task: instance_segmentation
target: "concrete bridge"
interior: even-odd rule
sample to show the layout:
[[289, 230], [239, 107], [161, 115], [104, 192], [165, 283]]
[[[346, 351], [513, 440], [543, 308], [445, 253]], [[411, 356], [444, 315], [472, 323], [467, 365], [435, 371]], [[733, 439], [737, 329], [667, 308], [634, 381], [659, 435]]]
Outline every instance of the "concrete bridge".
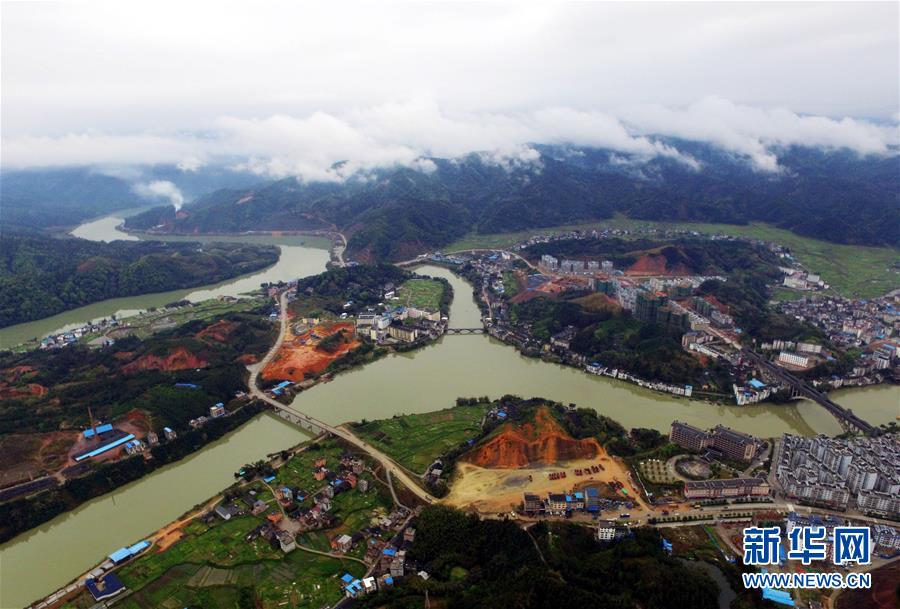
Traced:
[[287, 420], [316, 435], [327, 433], [340, 438], [371, 456], [383, 466], [389, 482], [391, 476], [396, 478], [423, 502], [430, 503], [436, 500], [428, 493], [390, 457], [356, 436], [345, 427], [335, 427], [314, 418], [288, 405], [282, 404], [268, 395], [259, 388], [257, 383], [259, 374], [278, 352], [285, 338], [288, 323], [287, 312], [287, 291], [279, 296], [280, 308], [280, 331], [274, 345], [258, 364], [247, 366], [250, 373], [248, 384], [251, 395], [271, 406], [278, 415]]
[[451, 335], [480, 334], [485, 334], [486, 330], [482, 327], [476, 328], [448, 328], [445, 332], [446, 334]]
[[752, 360], [761, 368], [780, 380], [791, 388], [792, 393], [809, 399], [821, 405], [836, 418], [845, 429], [856, 429], [868, 435], [874, 434], [878, 428], [859, 417], [850, 410], [841, 406], [830, 399], [825, 393], [820, 391], [804, 380], [798, 377], [789, 371], [774, 364], [764, 357], [754, 351], [744, 348], [741, 353], [746, 357]]

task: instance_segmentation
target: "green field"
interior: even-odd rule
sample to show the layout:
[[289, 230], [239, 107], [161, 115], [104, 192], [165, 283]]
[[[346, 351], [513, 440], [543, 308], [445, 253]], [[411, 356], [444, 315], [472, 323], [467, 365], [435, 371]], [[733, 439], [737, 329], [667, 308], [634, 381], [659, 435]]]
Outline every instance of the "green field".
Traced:
[[492, 248], [507, 247], [536, 234], [560, 233], [570, 230], [588, 230], [606, 228], [636, 229], [643, 228], [656, 228], [662, 230], [690, 230], [708, 234], [717, 233], [739, 236], [747, 236], [782, 245], [791, 248], [798, 261], [812, 272], [820, 274], [823, 280], [830, 285], [835, 292], [848, 297], [872, 298], [900, 287], [900, 250], [884, 247], [871, 247], [835, 244], [800, 236], [788, 231], [760, 223], [737, 225], [702, 223], [674, 223], [632, 220], [620, 216], [601, 222], [568, 225], [510, 233], [490, 234], [469, 234], [443, 249], [448, 252], [477, 248]]
[[435, 458], [464, 441], [474, 438], [480, 433], [482, 420], [490, 405], [483, 403], [475, 405], [458, 406], [436, 412], [399, 416], [393, 418], [365, 423], [355, 427], [354, 431], [369, 442], [398, 461], [402, 465], [415, 473], [423, 473]]
[[510, 298], [514, 297], [519, 291], [519, 286], [518, 281], [514, 273], [509, 271], [504, 271], [502, 274], [502, 280], [504, 288], [504, 293], [505, 297]]
[[771, 300], [782, 302], [796, 300], [798, 300], [811, 293], [797, 290], [785, 287], [777, 287], [772, 290]]
[[[164, 607], [175, 609], [188, 606], [235, 608], [254, 606], [268, 608], [294, 607], [311, 609], [333, 604], [343, 596], [338, 578], [347, 571], [359, 578], [365, 571], [364, 565], [353, 560], [316, 555], [299, 549], [286, 555], [261, 538], [248, 543], [245, 536], [264, 521], [265, 513], [258, 516], [244, 515], [225, 521], [216, 518], [208, 525], [197, 519], [183, 527], [184, 537], [163, 552], [150, 551], [117, 571], [124, 584], [135, 592], [115, 605], [123, 608]], [[323, 552], [330, 552], [330, 538], [341, 533], [353, 534], [368, 525], [373, 517], [387, 514], [392, 504], [388, 490], [367, 472], [360, 475], [371, 483], [366, 494], [353, 490], [338, 494], [334, 499], [331, 512], [339, 521], [332, 529], [310, 531], [297, 536], [298, 545]], [[327, 483], [313, 479], [314, 460], [326, 457], [326, 467], [337, 470], [340, 454], [347, 449], [334, 439], [307, 446], [279, 469], [271, 487], [287, 484], [300, 486], [311, 493], [317, 492]], [[272, 495], [259, 480], [243, 487], [242, 491], [257, 489], [259, 498], [270, 503], [269, 513], [279, 511]], [[66, 606], [79, 609], [90, 607], [94, 604], [86, 592]], [[361, 559], [365, 543], [349, 555]], [[313, 505], [310, 497], [302, 505]]]
[[410, 279], [401, 286], [396, 295], [404, 306], [412, 306], [418, 308], [426, 308], [439, 311], [441, 298], [443, 292], [444, 286], [441, 282], [429, 279]]

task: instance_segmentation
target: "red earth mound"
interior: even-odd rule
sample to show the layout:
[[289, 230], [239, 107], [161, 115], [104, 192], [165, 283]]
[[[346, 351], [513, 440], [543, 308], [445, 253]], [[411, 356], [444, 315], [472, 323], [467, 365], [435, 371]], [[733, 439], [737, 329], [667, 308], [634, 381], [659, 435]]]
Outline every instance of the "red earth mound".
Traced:
[[[287, 379], [297, 382], [304, 380], [307, 372], [319, 374], [324, 371], [330, 363], [358, 346], [361, 342], [354, 336], [354, 324], [346, 322], [325, 322], [310, 330], [295, 336], [290, 328], [277, 355], [261, 373], [264, 380], [282, 380]], [[332, 353], [316, 348], [323, 339], [342, 330], [346, 341], [339, 343]]]
[[124, 374], [133, 374], [141, 371], [152, 370], [174, 371], [199, 368], [203, 368], [207, 366], [208, 362], [196, 356], [183, 347], [177, 347], [164, 357], [152, 355], [145, 355], [122, 367]]
[[691, 271], [685, 265], [680, 263], [672, 267], [668, 266], [666, 256], [659, 254], [644, 254], [633, 264], [626, 270], [626, 274], [631, 275], [690, 275]]
[[484, 468], [515, 469], [537, 463], [553, 463], [564, 461], [595, 458], [602, 450], [594, 438], [578, 440], [571, 437], [554, 418], [547, 407], [541, 407], [535, 413], [534, 422], [518, 426], [511, 423], [504, 424], [498, 433], [485, 443], [463, 456], [462, 460]]

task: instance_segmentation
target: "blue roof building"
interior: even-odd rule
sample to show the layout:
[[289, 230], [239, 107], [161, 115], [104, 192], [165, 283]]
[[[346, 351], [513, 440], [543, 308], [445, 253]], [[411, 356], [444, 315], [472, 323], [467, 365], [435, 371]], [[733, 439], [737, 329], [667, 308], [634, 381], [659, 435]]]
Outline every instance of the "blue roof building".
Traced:
[[[98, 435], [111, 432], [114, 430], [112, 424], [104, 424], [96, 427], [96, 431]], [[86, 429], [83, 434], [84, 438], [88, 439], [94, 437], [94, 429]]]
[[128, 434], [126, 436], [97, 448], [87, 453], [82, 454], [75, 457], [75, 461], [79, 462], [98, 455], [126, 443], [135, 438], [134, 434]]
[[125, 586], [115, 572], [110, 572], [103, 577], [98, 579], [90, 578], [86, 580], [85, 585], [96, 601], [100, 601], [109, 598], [118, 594], [124, 590]]

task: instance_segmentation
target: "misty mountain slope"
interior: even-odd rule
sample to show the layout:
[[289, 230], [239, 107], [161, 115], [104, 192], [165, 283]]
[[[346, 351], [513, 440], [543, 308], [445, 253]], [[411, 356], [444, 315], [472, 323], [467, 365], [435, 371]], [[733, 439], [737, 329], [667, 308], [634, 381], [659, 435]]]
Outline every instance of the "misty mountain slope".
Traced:
[[900, 168], [895, 157], [861, 157], [848, 152], [823, 152], [799, 147], [779, 151], [780, 174], [754, 171], [747, 162], [706, 144], [678, 142], [679, 149], [700, 163], [700, 170], [676, 159], [658, 157], [648, 161], [625, 158], [605, 150], [538, 147], [541, 156], [536, 162], [499, 164], [474, 154], [455, 160], [432, 159], [435, 169], [427, 173], [405, 168], [383, 169], [339, 183], [302, 183], [290, 177], [257, 188], [218, 191], [201, 198], [176, 218], [173, 208], [157, 208], [127, 220], [130, 228], [180, 233], [337, 228], [348, 234], [350, 253], [365, 258], [401, 259], [409, 254], [441, 246], [470, 231], [485, 233], [512, 231], [609, 218], [616, 212], [636, 219], [735, 223], [761, 221], [805, 235], [838, 243], [900, 246]]
[[252, 174], [220, 167], [201, 167], [187, 172], [172, 165], [122, 167], [119, 171], [100, 171], [85, 167], [15, 170], [3, 171], [0, 175], [0, 223], [3, 227], [31, 228], [40, 229], [71, 226], [92, 218], [120, 210], [164, 201], [168, 198], [145, 191], [148, 185], [157, 182], [169, 183], [168, 191], [181, 200], [189, 200], [214, 190], [252, 185], [261, 182], [260, 178]]

